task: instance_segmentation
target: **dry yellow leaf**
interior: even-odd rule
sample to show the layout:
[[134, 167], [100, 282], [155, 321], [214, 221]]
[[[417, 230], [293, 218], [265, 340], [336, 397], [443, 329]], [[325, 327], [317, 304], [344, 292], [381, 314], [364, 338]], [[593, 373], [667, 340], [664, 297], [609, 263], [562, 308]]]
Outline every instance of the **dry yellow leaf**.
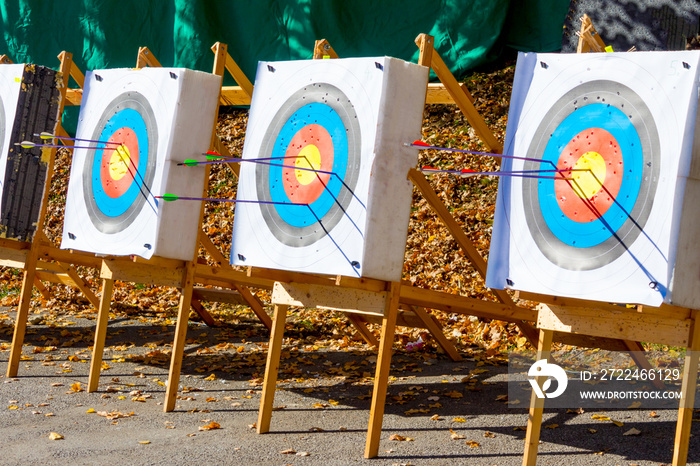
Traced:
[[410, 437], [406, 437], [396, 434], [392, 434], [389, 438], [389, 440], [398, 441], [414, 441], [414, 439]]
[[142, 441], [137, 442], [140, 444], [144, 444], [144, 445], [152, 443], [150, 441], [146, 440]]
[[462, 423], [466, 422], [466, 419], [460, 417], [456, 417], [452, 419], [452, 422], [458, 422]]
[[49, 435], [49, 439], [52, 440], [61, 440], [65, 438], [60, 434], [55, 432], [51, 432]]
[[464, 439], [467, 438], [463, 435], [459, 434], [451, 429], [450, 428], [451, 438], [454, 440]]
[[217, 422], [213, 421], [210, 424], [202, 426], [199, 427], [199, 431], [208, 431], [218, 429], [222, 428], [221, 427]]
[[607, 421], [611, 420], [608, 416], [602, 415], [591, 415], [591, 419], [603, 421]]
[[466, 441], [465, 443], [471, 448], [473, 448], [480, 447], [480, 443], [479, 443], [475, 441]]
[[86, 413], [91, 414], [91, 413], [95, 413], [96, 411], [92, 408], [91, 408], [87, 410]]
[[555, 429], [559, 427], [559, 425], [557, 424], [552, 424], [548, 425], [543, 426], [547, 429]]
[[496, 435], [492, 432], [488, 431], [483, 434], [483, 436], [486, 438], [495, 438]]

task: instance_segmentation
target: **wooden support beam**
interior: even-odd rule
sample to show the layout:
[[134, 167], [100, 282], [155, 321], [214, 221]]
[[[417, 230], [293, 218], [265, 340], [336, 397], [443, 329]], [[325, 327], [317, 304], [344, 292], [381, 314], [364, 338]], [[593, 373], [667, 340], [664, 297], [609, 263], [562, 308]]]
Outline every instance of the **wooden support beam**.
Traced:
[[96, 391], [98, 387], [103, 357], [104, 348], [108, 323], [114, 284], [114, 280], [107, 278], [103, 278], [102, 283], [102, 292], [98, 309], [95, 336], [92, 353], [87, 391], [92, 392]]
[[288, 306], [281, 304], [275, 304], [274, 311], [273, 321], [268, 349], [262, 393], [257, 424], [257, 433], [260, 434], [269, 432], [277, 380], [279, 369], [284, 329], [286, 321], [286, 315]]
[[490, 152], [497, 153], [502, 153], [503, 147], [494, 135], [474, 105], [470, 96], [467, 96], [451, 72], [438, 53], [434, 48], [434, 38], [426, 34], [420, 34], [415, 40], [416, 44], [423, 55], [429, 53], [429, 57], [425, 58], [419, 58], [419, 64], [425, 64], [429, 63], [432, 69], [443, 84], [451, 96], [479, 137]]
[[600, 52], [605, 52], [606, 45], [594, 27], [591, 20], [585, 13], [581, 18], [581, 30], [576, 34], [579, 38], [577, 49], [577, 53]]
[[386, 297], [386, 301], [384, 313], [375, 374], [369, 423], [364, 458], [373, 458], [377, 456], [379, 447], [387, 390], [393, 343], [395, 337], [396, 317], [397, 319], [401, 284], [394, 282]]
[[24, 265], [24, 273], [18, 308], [16, 317], [10, 356], [6, 373], [7, 377], [16, 377], [22, 352], [22, 348], [26, 331], [26, 327], [31, 296], [34, 284], [34, 280], [38, 258], [38, 249], [35, 242], [27, 255], [26, 261]]
[[136, 68], [143, 68], [147, 66], [154, 67], [159, 67], [163, 66], [160, 63], [148, 48], [149, 47], [140, 47], [138, 51], [136, 66]]
[[234, 287], [244, 299], [246, 303], [253, 311], [260, 321], [270, 330], [272, 329], [272, 320], [268, 314], [266, 313], [262, 303], [249, 289], [243, 286], [239, 285], [234, 285]]
[[204, 323], [210, 327], [214, 327], [218, 326], [218, 324], [211, 315], [204, 307], [201, 303], [199, 299], [197, 299], [193, 294], [190, 304], [191, 308], [198, 314]]
[[400, 300], [402, 304], [425, 307], [431, 309], [436, 309], [448, 312], [513, 322], [526, 321], [535, 321], [537, 317], [537, 311], [512, 304], [507, 304], [491, 302], [428, 289], [402, 285], [400, 289], [401, 296]]
[[[687, 347], [689, 342], [689, 331], [692, 320], [682, 320], [641, 313], [631, 312], [622, 307], [617, 311], [607, 311], [603, 313], [595, 313], [589, 308], [566, 307], [541, 304], [539, 308], [537, 323], [538, 327], [561, 332], [611, 338], [618, 338], [622, 340], [641, 341], [678, 346]], [[653, 328], [653, 332], [648, 331]]]
[[[523, 466], [536, 466], [537, 452], [539, 442], [545, 398], [539, 398], [533, 389], [531, 396], [530, 408], [525, 441], [525, 450], [522, 462]], [[536, 360], [546, 359], [551, 360], [550, 349], [551, 351], [553, 331], [543, 329], [540, 330], [537, 348], [537, 356]], [[541, 389], [547, 378], [548, 377], [537, 377], [536, 381]]]
[[191, 305], [194, 281], [194, 263], [189, 260], [186, 264], [181, 283], [181, 293], [174, 339], [171, 357], [165, 401], [163, 405], [164, 412], [171, 412], [175, 407], [178, 388], [184, 353], [184, 349], [189, 318], [189, 309]]
[[379, 342], [372, 332], [369, 329], [366, 324], [366, 320], [367, 316], [355, 313], [344, 313], [348, 319], [350, 323], [354, 326], [361, 338], [364, 339], [367, 344], [378, 347]]
[[700, 362], [700, 323], [698, 319], [700, 316], [700, 312], [693, 311], [692, 321], [693, 323], [689, 333], [689, 344], [687, 348], [684, 365], [681, 391], [682, 395], [679, 405], [678, 415], [674, 445], [673, 466], [681, 466], [686, 464], [689, 444], [689, 440], [693, 415], [698, 374], [698, 365]]
[[418, 306], [412, 307], [413, 312], [417, 315], [424, 324], [438, 344], [445, 352], [449, 356], [451, 360], [457, 362], [463, 359], [453, 344], [447, 338], [444, 334], [442, 326], [423, 308]]

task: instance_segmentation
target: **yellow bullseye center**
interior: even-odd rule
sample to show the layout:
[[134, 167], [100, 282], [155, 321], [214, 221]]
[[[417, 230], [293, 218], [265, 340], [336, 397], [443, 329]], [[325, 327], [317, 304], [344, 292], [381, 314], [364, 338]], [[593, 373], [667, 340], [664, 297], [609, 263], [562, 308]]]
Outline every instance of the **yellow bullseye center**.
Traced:
[[317, 179], [318, 179], [316, 172], [310, 170], [319, 170], [321, 166], [321, 157], [319, 149], [314, 144], [309, 144], [300, 151], [294, 163], [296, 168], [295, 173], [298, 182], [303, 185], [307, 185]]
[[115, 150], [113, 152], [110, 158], [109, 165], [109, 174], [113, 180], [119, 180], [127, 174], [130, 163], [130, 156], [128, 148], [122, 144]]
[[598, 152], [590, 151], [581, 156], [573, 167], [575, 171], [572, 172], [573, 184], [573, 188], [575, 192], [579, 197], [589, 199], [593, 197], [601, 188], [605, 180], [606, 172], [606, 165], [602, 156]]

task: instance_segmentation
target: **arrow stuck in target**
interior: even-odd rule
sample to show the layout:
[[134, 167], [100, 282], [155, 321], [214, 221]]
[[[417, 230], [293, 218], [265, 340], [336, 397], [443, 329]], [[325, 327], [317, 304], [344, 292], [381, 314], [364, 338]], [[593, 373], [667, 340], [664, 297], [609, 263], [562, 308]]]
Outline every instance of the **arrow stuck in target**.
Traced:
[[43, 140], [53, 139], [66, 140], [97, 143], [105, 144], [122, 145], [119, 142], [94, 140], [82, 138], [73, 138], [65, 136], [58, 136], [47, 132], [43, 132], [39, 134], [35, 133], [34, 136], [39, 137]]

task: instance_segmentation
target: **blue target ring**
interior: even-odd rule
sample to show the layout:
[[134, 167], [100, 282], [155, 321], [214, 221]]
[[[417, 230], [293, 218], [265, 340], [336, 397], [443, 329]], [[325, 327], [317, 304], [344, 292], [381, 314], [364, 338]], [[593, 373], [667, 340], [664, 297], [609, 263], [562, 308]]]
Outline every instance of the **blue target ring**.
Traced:
[[[612, 206], [597, 220], [583, 223], [573, 221], [562, 212], [555, 195], [555, 183], [563, 182], [550, 179], [542, 179], [538, 181], [539, 189], [538, 199], [542, 212], [542, 216], [553, 235], [564, 243], [573, 247], [587, 248], [600, 244], [610, 238], [628, 220], [637, 200], [641, 184], [644, 160], [641, 141], [634, 126], [626, 114], [619, 109], [602, 103], [596, 103], [580, 108], [566, 117], [555, 130], [546, 146], [542, 159], [552, 163], [541, 163], [542, 169], [550, 169], [558, 163], [562, 150], [576, 135], [589, 128], [603, 128], [613, 135], [619, 144], [622, 155], [624, 173], [620, 190]], [[541, 176], [551, 176], [543, 172]]]
[[[324, 103], [312, 103], [303, 106], [291, 115], [280, 131], [274, 144], [272, 156], [276, 165], [270, 166], [269, 173], [269, 190], [272, 201], [276, 203], [274, 207], [281, 219], [288, 224], [294, 227], [303, 227], [315, 224], [329, 212], [334, 205], [343, 187], [341, 180], [345, 178], [348, 164], [348, 141], [345, 127], [341, 118], [333, 108]], [[322, 126], [329, 134], [332, 140], [334, 157], [331, 171], [335, 174], [330, 177], [322, 194], [308, 208], [285, 204], [293, 202], [288, 196], [283, 187], [283, 173], [284, 169], [281, 165], [293, 165], [295, 160], [283, 159], [293, 137], [309, 124], [316, 124]]]
[[[105, 191], [101, 179], [101, 163], [94, 163], [92, 167], [92, 182], [94, 199], [98, 209], [105, 215], [109, 217], [117, 217], [125, 213], [138, 197], [142, 196], [141, 192], [148, 163], [148, 156], [139, 157], [138, 167], [135, 174], [128, 173], [124, 176], [133, 177], [131, 185], [125, 193], [115, 198], [108, 196]], [[98, 139], [105, 142], [118, 130], [125, 127], [131, 129], [137, 136], [139, 153], [148, 154], [148, 137], [146, 124], [140, 113], [133, 109], [124, 109], [119, 111], [108, 120]], [[105, 144], [98, 144], [98, 148], [95, 152], [95, 160], [99, 161], [103, 159]]]

